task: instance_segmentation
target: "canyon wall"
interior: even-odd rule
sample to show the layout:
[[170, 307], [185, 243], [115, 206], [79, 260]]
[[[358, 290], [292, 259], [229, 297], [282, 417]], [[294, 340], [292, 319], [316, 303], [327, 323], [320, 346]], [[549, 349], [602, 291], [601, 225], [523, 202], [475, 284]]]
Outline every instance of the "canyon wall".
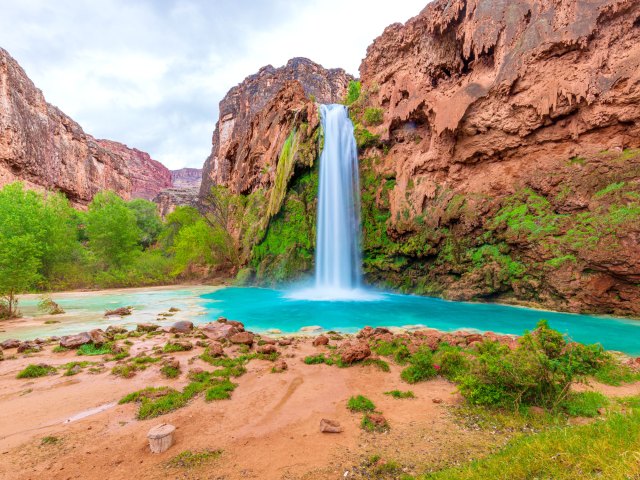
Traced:
[[16, 181], [21, 181], [29, 188], [41, 190], [55, 190], [63, 192], [75, 206], [87, 205], [96, 193], [106, 189], [114, 191], [125, 199], [137, 197], [152, 198], [159, 190], [171, 186], [171, 173], [161, 164], [151, 159], [147, 154], [118, 143], [105, 140], [97, 140], [85, 133], [78, 124], [54, 106], [47, 103], [41, 91], [37, 89], [17, 62], [4, 50], [0, 47], [0, 186]]
[[436, 0], [404, 25], [391, 25], [369, 48], [361, 66], [362, 94], [350, 108], [357, 128], [367, 131], [367, 143], [362, 150], [365, 268], [370, 279], [409, 291], [466, 300], [489, 299], [544, 305], [564, 310], [640, 315], [640, 3], [634, 0]]
[[294, 123], [299, 124], [304, 122], [299, 113], [315, 111], [314, 103], [335, 103], [343, 100], [349, 81], [353, 79], [341, 69], [327, 69], [305, 58], [293, 58], [283, 67], [275, 68], [270, 65], [264, 67], [230, 90], [219, 105], [219, 118], [212, 139], [212, 152], [204, 164], [201, 195], [206, 196], [213, 185], [224, 185], [235, 193], [247, 193], [258, 188], [266, 188], [274, 181], [278, 155]]
[[202, 169], [196, 168], [183, 168], [176, 170], [171, 170], [171, 179], [173, 187], [178, 188], [195, 188], [199, 189], [201, 183], [202, 177]]

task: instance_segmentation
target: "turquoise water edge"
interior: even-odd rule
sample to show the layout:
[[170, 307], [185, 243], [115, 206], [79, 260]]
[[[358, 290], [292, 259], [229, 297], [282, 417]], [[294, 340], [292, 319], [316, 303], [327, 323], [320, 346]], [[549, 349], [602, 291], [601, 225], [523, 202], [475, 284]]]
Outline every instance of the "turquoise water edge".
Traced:
[[[368, 325], [394, 327], [421, 326], [446, 331], [462, 330], [485, 331], [507, 334], [520, 334], [535, 327], [538, 320], [545, 319], [554, 328], [569, 336], [573, 340], [585, 343], [600, 343], [607, 349], [621, 351], [631, 355], [640, 355], [640, 321], [603, 316], [580, 315], [485, 303], [452, 302], [434, 298], [378, 292], [366, 301], [312, 301], [292, 298], [291, 291], [249, 287], [245, 288], [184, 287], [161, 289], [73, 294], [57, 294], [52, 297], [68, 312], [64, 315], [45, 318], [60, 321], [54, 324], [44, 324], [44, 319], [36, 310], [37, 298], [22, 299], [20, 306], [27, 319], [0, 323], [0, 340], [11, 338], [25, 339], [55, 335], [60, 336], [116, 324], [135, 329], [136, 323], [153, 322], [162, 325], [170, 325], [177, 320], [189, 320], [196, 324], [206, 323], [222, 316], [243, 322], [248, 330], [260, 332], [277, 329], [284, 333], [295, 333], [308, 326], [318, 326], [322, 329], [353, 333]], [[104, 318], [104, 311], [121, 306], [134, 306], [133, 316]], [[162, 317], [172, 307], [180, 309], [172, 317]]]

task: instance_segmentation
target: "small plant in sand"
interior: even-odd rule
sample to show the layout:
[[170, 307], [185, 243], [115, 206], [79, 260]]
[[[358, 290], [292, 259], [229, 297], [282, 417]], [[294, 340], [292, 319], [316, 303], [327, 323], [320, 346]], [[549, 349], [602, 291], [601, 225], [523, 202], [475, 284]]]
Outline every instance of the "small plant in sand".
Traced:
[[378, 432], [380, 433], [388, 431], [390, 427], [387, 421], [382, 415], [374, 413], [365, 413], [361, 421], [361, 428], [366, 431], [371, 432]]
[[180, 374], [180, 369], [175, 367], [176, 366], [168, 365], [164, 365], [160, 370], [161, 374], [166, 378], [172, 379], [173, 378], [177, 378]]
[[178, 342], [167, 342], [169, 343], [165, 344], [162, 350], [165, 353], [172, 353], [176, 352], [187, 351], [191, 349], [192, 347], [190, 344], [188, 347], [186, 343]]
[[56, 345], [52, 350], [53, 353], [62, 353], [70, 351], [70, 350], [66, 348], [59, 345]]
[[48, 365], [42, 364], [34, 365], [36, 364], [31, 364], [17, 374], [17, 379], [30, 378], [36, 378], [54, 374], [56, 373], [56, 369], [53, 367]]
[[393, 391], [390, 391], [384, 392], [384, 394], [392, 397], [398, 399], [416, 398], [413, 392], [409, 390], [410, 391], [391, 390]]
[[57, 444], [62, 441], [59, 437], [53, 436], [46, 436], [41, 439], [41, 445], [53, 445]]
[[360, 365], [367, 366], [373, 366], [377, 368], [379, 370], [383, 372], [390, 372], [390, 368], [389, 364], [385, 361], [381, 359], [375, 358], [368, 358], [360, 362]]
[[375, 411], [375, 406], [373, 402], [367, 398], [361, 395], [353, 396], [349, 399], [347, 403], [347, 407], [350, 411], [355, 412], [371, 412]]
[[167, 462], [167, 466], [174, 468], [191, 468], [198, 467], [208, 462], [217, 458], [222, 454], [222, 450], [210, 450], [196, 451], [186, 450], [177, 455]]

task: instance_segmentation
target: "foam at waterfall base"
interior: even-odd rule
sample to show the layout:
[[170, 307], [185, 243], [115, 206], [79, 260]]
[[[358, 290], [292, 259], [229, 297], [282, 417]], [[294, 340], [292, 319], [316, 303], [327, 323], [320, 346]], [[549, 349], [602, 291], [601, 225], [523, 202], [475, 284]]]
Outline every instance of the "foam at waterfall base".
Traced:
[[379, 301], [385, 299], [383, 294], [363, 288], [346, 289], [342, 288], [322, 287], [311, 287], [299, 289], [289, 291], [285, 293], [284, 298], [295, 300], [318, 301], [362, 302]]

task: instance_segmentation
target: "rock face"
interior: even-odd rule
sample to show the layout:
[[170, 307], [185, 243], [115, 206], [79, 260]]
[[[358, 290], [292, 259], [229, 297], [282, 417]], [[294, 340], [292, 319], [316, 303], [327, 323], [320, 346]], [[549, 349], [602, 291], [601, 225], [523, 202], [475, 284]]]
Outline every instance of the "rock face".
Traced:
[[161, 189], [171, 185], [170, 172], [160, 164], [150, 159], [146, 153], [131, 149], [119, 143], [95, 139], [84, 132], [80, 126], [57, 108], [47, 103], [42, 95], [15, 60], [4, 50], [0, 48], [0, 186], [16, 181], [21, 181], [30, 189], [62, 191], [74, 205], [87, 205], [97, 192], [106, 189], [112, 190], [127, 199], [139, 196], [150, 198]]
[[503, 301], [532, 302], [566, 310], [640, 315], [640, 182], [640, 3], [633, 0], [436, 0], [404, 25], [391, 25], [369, 48], [361, 66], [362, 93], [351, 109], [357, 126], [368, 129], [374, 140], [361, 150], [365, 258], [372, 259], [364, 265], [370, 279], [394, 283], [412, 291], [458, 299], [499, 299]]
[[195, 187], [185, 188], [181, 187], [179, 188], [168, 188], [161, 191], [153, 198], [153, 202], [158, 205], [158, 211], [162, 218], [174, 211], [177, 206], [186, 206], [197, 207], [198, 203], [199, 188]]
[[269, 65], [261, 69], [258, 73], [248, 77], [239, 85], [231, 89], [220, 103], [219, 118], [212, 140], [212, 152], [204, 164], [200, 194], [205, 197], [213, 185], [222, 185], [230, 188], [233, 193], [247, 193], [267, 184], [274, 179], [278, 155], [294, 124], [303, 116], [313, 116], [315, 101], [322, 103], [334, 103], [343, 100], [349, 82], [352, 78], [341, 69], [327, 69], [307, 59], [294, 57], [283, 67], [277, 69]]
[[201, 183], [202, 177], [202, 169], [192, 168], [183, 168], [178, 170], [171, 170], [171, 176], [172, 184], [174, 188], [195, 188], [199, 189]]

